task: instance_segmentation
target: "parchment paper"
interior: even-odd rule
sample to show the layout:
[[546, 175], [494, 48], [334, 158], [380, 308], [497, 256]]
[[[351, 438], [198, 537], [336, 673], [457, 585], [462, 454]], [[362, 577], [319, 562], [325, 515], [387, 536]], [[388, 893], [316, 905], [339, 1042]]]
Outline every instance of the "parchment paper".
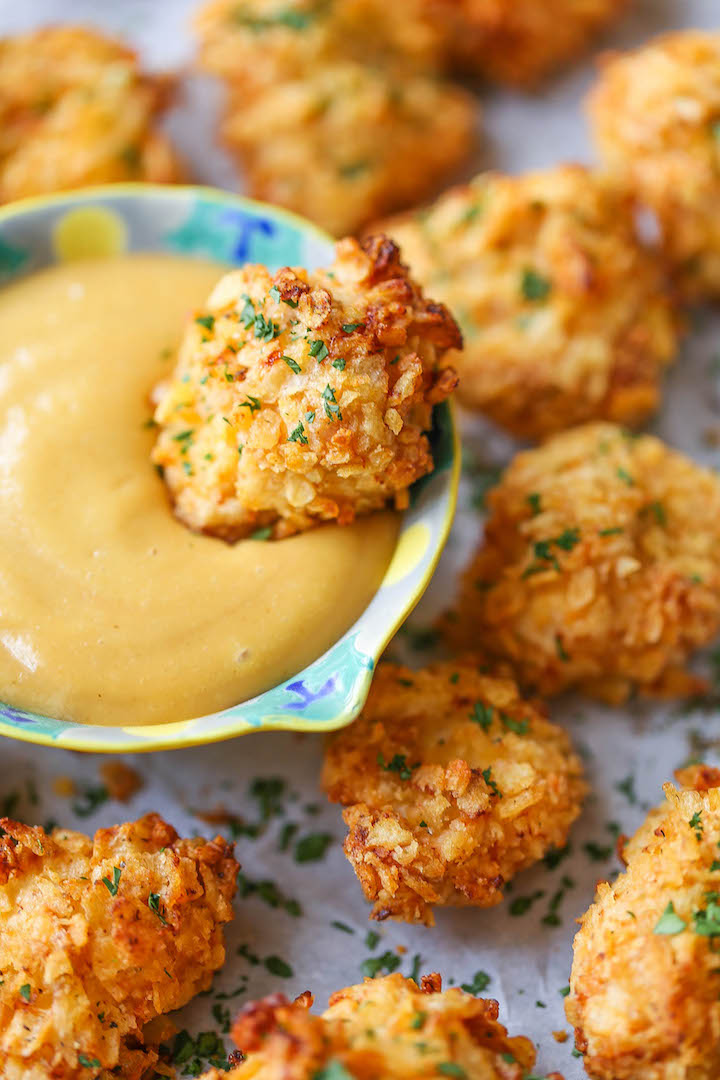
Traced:
[[[179, 1014], [176, 1022], [194, 1035], [203, 1030], [220, 1031], [244, 1001], [280, 989], [291, 995], [310, 988], [323, 1008], [331, 991], [360, 980], [373, 966], [385, 970], [397, 961], [403, 973], [440, 971], [446, 983], [471, 984], [477, 971], [490, 976], [484, 993], [500, 1000], [501, 1018], [513, 1034], [527, 1034], [539, 1044], [538, 1076], [556, 1068], [569, 1080], [579, 1080], [584, 1071], [572, 1051], [572, 1037], [560, 1044], [551, 1033], [567, 1032], [561, 991], [568, 983], [574, 922], [591, 901], [596, 880], [619, 869], [613, 846], [618, 831], [630, 832], [639, 824], [647, 807], [661, 799], [661, 784], [691, 756], [718, 762], [720, 712], [684, 714], [679, 707], [642, 703], [616, 711], [575, 699], [554, 703], [552, 717], [566, 725], [584, 757], [593, 792], [571, 838], [571, 855], [520, 875], [509, 888], [506, 903], [492, 910], [439, 911], [435, 929], [367, 923], [368, 908], [340, 848], [344, 832], [338, 809], [327, 805], [317, 788], [322, 748], [319, 738], [284, 733], [253, 735], [220, 745], [123, 759], [141, 774], [146, 784], [126, 805], [103, 799], [99, 767], [105, 759], [0, 740], [0, 807], [30, 822], [54, 821], [89, 831], [158, 809], [184, 834], [214, 831], [193, 812], [222, 808], [239, 819], [220, 827], [228, 836], [234, 827], [245, 880], [235, 922], [228, 931], [228, 960], [212, 991]], [[477, 164], [516, 171], [566, 160], [591, 160], [580, 100], [593, 75], [589, 60], [533, 97], [498, 91], [484, 97], [485, 146]], [[84, 21], [128, 35], [152, 66], [187, 64], [193, 51], [187, 23], [194, 4], [186, 0], [32, 0], [23, 4], [0, 0], [0, 34], [55, 21]], [[709, 445], [720, 428], [719, 318], [700, 312], [668, 381], [664, 409], [654, 429], [685, 451], [717, 468], [720, 450]], [[470, 467], [462, 481], [462, 509], [434, 582], [412, 619], [413, 627], [425, 628], [444, 603], [481, 530], [481, 517], [470, 507], [487, 476], [512, 453], [512, 442], [475, 420], [464, 424]], [[238, 187], [238, 176], [213, 141], [218, 89], [193, 76], [168, 124], [198, 181]], [[658, 31], [686, 26], [716, 28], [720, 23], [720, 0], [644, 0], [603, 44], [629, 46]], [[58, 795], [53, 785], [59, 776], [73, 778], [78, 795]], [[400, 647], [419, 664], [432, 654], [408, 646], [415, 638], [406, 635]]]

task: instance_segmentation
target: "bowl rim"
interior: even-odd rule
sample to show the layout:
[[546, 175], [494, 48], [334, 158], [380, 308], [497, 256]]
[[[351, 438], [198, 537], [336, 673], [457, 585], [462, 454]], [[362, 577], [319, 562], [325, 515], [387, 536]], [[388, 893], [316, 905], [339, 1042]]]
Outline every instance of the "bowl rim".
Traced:
[[[28, 743], [88, 753], [145, 753], [185, 748], [228, 740], [253, 732], [289, 730], [319, 734], [346, 726], [360, 713], [366, 701], [376, 666], [388, 644], [418, 604], [429, 585], [448, 539], [457, 508], [462, 463], [460, 435], [454, 400], [449, 399], [439, 406], [446, 410], [451, 458], [445, 472], [445, 510], [426, 565], [406, 600], [394, 613], [371, 650], [371, 665], [355, 688], [352, 701], [327, 721], [305, 719], [300, 715], [288, 714], [286, 723], [275, 719], [271, 726], [249, 727], [240, 717], [227, 728], [203, 732], [200, 728], [189, 731], [184, 728], [192, 719], [153, 725], [128, 725], [138, 734], [117, 744], [109, 734], [119, 729], [114, 725], [68, 723], [69, 730], [61, 739], [47, 731], [21, 726], [5, 727], [0, 716], [0, 736]], [[228, 204], [278, 219], [331, 248], [337, 241], [313, 223], [284, 208], [208, 185], [170, 185], [127, 182], [93, 186], [20, 199], [0, 208], [0, 225], [17, 217], [49, 209], [120, 197], [178, 199], [199, 198], [219, 204]], [[302, 670], [308, 672], [323, 656], [324, 652]], [[275, 688], [269, 688], [251, 700], [257, 700]], [[354, 624], [337, 641], [341, 641], [353, 630]], [[101, 732], [108, 732], [107, 741], [103, 740]]]

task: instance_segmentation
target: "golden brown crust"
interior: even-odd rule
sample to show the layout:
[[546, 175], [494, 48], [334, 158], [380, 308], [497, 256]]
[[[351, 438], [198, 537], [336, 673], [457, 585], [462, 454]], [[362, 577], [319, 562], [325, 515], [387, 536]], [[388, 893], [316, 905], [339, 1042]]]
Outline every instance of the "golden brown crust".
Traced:
[[612, 424], [589, 424], [555, 436], [539, 448], [518, 454], [488, 497], [489, 518], [483, 543], [464, 575], [458, 609], [446, 623], [448, 638], [464, 647], [477, 644], [514, 665], [523, 684], [549, 695], [574, 685], [607, 701], [622, 702], [633, 689], [670, 695], [695, 693], [699, 683], [686, 672], [685, 664], [692, 651], [711, 641], [720, 628], [720, 482], [717, 476], [647, 435], [634, 437]]
[[179, 164], [167, 139], [155, 127], [155, 121], [169, 103], [173, 81], [164, 76], [149, 76], [140, 71], [135, 53], [121, 43], [81, 27], [64, 26], [46, 28], [0, 41], [0, 201], [6, 202], [24, 196], [92, 184], [130, 180], [175, 182], [181, 179]]
[[677, 315], [658, 262], [637, 243], [631, 196], [584, 167], [565, 165], [518, 177], [483, 173], [466, 186], [450, 190], [428, 209], [383, 225], [398, 243], [418, 280], [455, 312], [465, 335], [465, 350], [448, 358], [461, 375], [459, 396], [465, 405], [482, 411], [517, 436], [533, 440], [595, 418], [634, 426], [643, 422], [659, 405], [661, 376], [677, 350]]
[[445, 10], [453, 25], [451, 55], [461, 67], [498, 82], [520, 86], [532, 86], [556, 69], [580, 56], [602, 29], [618, 18], [627, 6], [627, 0], [489, 0], [445, 0]]
[[540, 859], [550, 847], [563, 847], [571, 824], [579, 813], [585, 789], [581, 766], [564, 732], [550, 723], [539, 709], [521, 698], [512, 679], [485, 674], [475, 658], [466, 658], [415, 671], [385, 662], [379, 667], [365, 708], [357, 722], [329, 739], [322, 782], [330, 799], [346, 806], [343, 816], [350, 830], [344, 848], [368, 899], [374, 902], [373, 919], [395, 918], [432, 924], [434, 905], [492, 906], [502, 900], [503, 885], [521, 869]]
[[92, 840], [82, 834], [56, 828], [50, 835], [42, 829], [0, 818], [0, 963], [0, 1073], [5, 1080], [93, 1080], [120, 1065], [126, 1078], [139, 1078], [157, 1058], [155, 1047], [143, 1039], [144, 1025], [161, 1014], [182, 1006], [196, 993], [208, 987], [213, 973], [225, 961], [221, 926], [232, 918], [231, 900], [234, 894], [237, 870], [231, 847], [220, 837], [213, 841], [179, 839], [175, 830], [154, 813], [138, 821], [98, 831]]
[[280, 537], [331, 519], [345, 524], [392, 501], [405, 507], [409, 485], [434, 467], [427, 437], [433, 404], [449, 395], [456, 380], [438, 369], [443, 353], [461, 341], [457, 325], [444, 307], [426, 299], [407, 274], [394, 244], [381, 235], [359, 244], [350, 239], [339, 242], [333, 267], [315, 272], [286, 268], [271, 276], [264, 267], [248, 266], [224, 276], [186, 331], [175, 374], [158, 407], [155, 420], [161, 425], [153, 460], [162, 467], [179, 517], [193, 528], [235, 540], [267, 525]]
[[[593, 1080], [712, 1080], [720, 1073], [720, 978], [714, 929], [720, 914], [717, 902], [720, 879], [720, 789], [704, 787], [702, 769], [697, 775], [701, 786], [680, 791], [665, 784], [667, 803], [653, 811], [627, 847], [628, 869], [612, 884], [600, 884], [595, 902], [584, 916], [574, 944], [574, 959], [566, 1008], [568, 1019], [575, 1028], [577, 1046], [585, 1056], [585, 1068]], [[693, 782], [693, 773], [685, 773], [682, 780]]]
[[307, 993], [292, 1004], [279, 993], [245, 1008], [234, 1026], [233, 1037], [248, 1059], [229, 1074], [210, 1073], [204, 1080], [226, 1076], [231, 1080], [314, 1080], [333, 1070], [363, 1080], [419, 1080], [444, 1074], [438, 1067], [456, 1065], [459, 1074], [475, 1080], [521, 1080], [536, 1061], [532, 1043], [524, 1037], [510, 1037], [498, 1020], [498, 1002], [476, 998], [456, 988], [442, 992], [439, 974], [423, 977], [421, 987], [397, 973], [340, 990], [331, 996], [328, 1009], [319, 1017], [308, 1012], [313, 998]]
[[600, 79], [588, 102], [597, 145], [608, 169], [634, 190], [640, 202], [652, 209], [659, 219], [663, 251], [675, 271], [679, 285], [689, 299], [716, 298], [720, 295], [720, 220], [717, 210], [720, 194], [720, 32], [689, 30], [665, 35], [632, 52], [608, 55], [603, 65]]

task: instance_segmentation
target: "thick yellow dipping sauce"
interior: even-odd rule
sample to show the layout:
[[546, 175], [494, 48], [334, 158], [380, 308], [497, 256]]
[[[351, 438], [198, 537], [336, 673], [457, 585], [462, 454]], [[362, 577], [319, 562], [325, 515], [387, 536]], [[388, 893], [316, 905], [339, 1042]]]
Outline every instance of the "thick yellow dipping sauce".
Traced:
[[43, 271], [2, 290], [0, 305], [0, 700], [18, 707], [77, 722], [115, 725], [175, 721], [209, 713], [249, 698], [301, 670], [341, 636], [365, 608], [380, 583], [396, 543], [398, 520], [392, 513], [377, 514], [348, 527], [326, 526], [280, 542], [244, 541], [230, 547], [220, 540], [192, 534], [173, 517], [162, 480], [150, 462], [149, 391], [170, 369], [185, 317], [205, 299], [220, 274], [218, 267], [183, 258], [147, 254], [71, 263]]

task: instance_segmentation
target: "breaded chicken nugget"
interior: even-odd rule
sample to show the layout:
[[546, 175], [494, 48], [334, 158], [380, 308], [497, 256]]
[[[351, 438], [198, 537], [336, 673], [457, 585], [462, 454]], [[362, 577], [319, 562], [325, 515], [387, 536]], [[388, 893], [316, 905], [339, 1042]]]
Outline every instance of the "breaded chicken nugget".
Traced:
[[254, 87], [271, 84], [283, 78], [294, 79], [307, 75], [315, 64], [333, 63], [340, 58], [399, 68], [409, 73], [439, 71], [446, 65], [450, 28], [446, 20], [438, 17], [449, 2], [454, 7], [456, 0], [403, 0], [401, 18], [397, 7], [384, 0], [218, 0], [211, 0], [199, 9], [193, 21], [199, 45], [199, 62], [204, 69], [239, 86]]
[[252, 196], [287, 207], [308, 217], [336, 236], [354, 231], [380, 215], [415, 204], [431, 196], [454, 173], [471, 148], [475, 118], [474, 103], [465, 91], [428, 76], [397, 77], [393, 72], [348, 60], [322, 64], [293, 80], [285, 79], [254, 93], [232, 89], [222, 130], [225, 143], [241, 162]]
[[688, 790], [677, 791], [671, 783], [664, 786], [668, 804], [655, 810], [626, 847], [627, 870], [614, 882], [600, 884], [594, 903], [583, 918], [574, 945], [574, 956], [566, 1014], [576, 1033], [576, 1046], [583, 1053], [586, 1071], [595, 1080], [715, 1080], [720, 1074], [720, 968], [717, 950], [720, 927], [720, 771], [701, 768], [677, 774]]
[[154, 1046], [145, 1046], [143, 1028], [153, 1018], [179, 1007], [210, 985], [212, 975], [224, 962], [222, 925], [230, 920], [238, 866], [224, 840], [183, 839], [155, 813], [134, 822], [98, 831], [93, 838], [57, 828], [49, 835], [42, 829], [0, 818], [0, 1074], [4, 1080], [92, 1080], [118, 1068], [124, 1080], [138, 1080], [157, 1058]]
[[688, 30], [665, 35], [630, 53], [609, 55], [603, 67], [601, 77], [588, 103], [596, 141], [606, 166], [634, 189], [639, 200], [654, 211], [660, 224], [662, 246], [686, 295], [691, 299], [720, 298], [720, 41], [720, 32]]
[[0, 40], [0, 202], [28, 195], [97, 183], [133, 180], [172, 182], [181, 179], [178, 163], [167, 139], [154, 128], [156, 118], [168, 103], [170, 80], [140, 73], [135, 53], [122, 44], [80, 27], [57, 27]]
[[502, 83], [526, 86], [534, 84], [560, 66], [573, 60], [585, 51], [593, 37], [620, 15], [627, 5], [627, 0], [458, 0], [445, 0], [446, 15], [454, 22], [452, 55], [460, 66]]
[[373, 919], [396, 918], [433, 924], [432, 905], [491, 906], [501, 902], [503, 886], [514, 874], [541, 858], [549, 848], [564, 846], [570, 825], [578, 815], [585, 790], [580, 763], [563, 731], [549, 722], [539, 708], [522, 699], [512, 679], [485, 674], [475, 659], [466, 658], [415, 671], [388, 663], [380, 665], [361, 718], [329, 739], [322, 780], [329, 798], [346, 806], [343, 816], [350, 830], [343, 848], [360, 881], [367, 900], [374, 901]]
[[279, 993], [244, 1008], [233, 1027], [233, 1038], [248, 1059], [229, 1073], [210, 1072], [203, 1080], [319, 1080], [413, 1080], [442, 1076], [463, 1077], [474, 1080], [524, 1080], [535, 1061], [533, 1044], [525, 1036], [511, 1037], [498, 1021], [498, 1002], [476, 998], [455, 987], [443, 992], [439, 974], [422, 977], [420, 989], [414, 981], [395, 973], [340, 990], [331, 996], [328, 1009], [319, 1017], [308, 1012], [314, 999], [308, 992], [292, 1003]]
[[407, 506], [407, 487], [434, 467], [427, 437], [433, 404], [447, 397], [457, 381], [453, 371], [437, 367], [446, 349], [461, 344], [458, 328], [444, 306], [426, 300], [399, 260], [398, 248], [384, 237], [374, 237], [361, 246], [352, 238], [339, 242], [333, 267], [318, 271], [284, 268], [273, 276], [262, 266], [248, 266], [224, 276], [186, 331], [173, 379], [155, 413], [160, 430], [153, 458], [163, 469], [179, 518], [192, 528], [233, 540], [269, 525], [278, 537], [330, 520], [347, 523], [394, 500], [396, 507]]
[[352, 232], [374, 218], [428, 198], [451, 177], [471, 148], [477, 111], [475, 101], [463, 91], [436, 78], [444, 51], [443, 21], [435, 19], [436, 0], [404, 0], [402, 16], [383, 0], [335, 0], [331, 3], [303, 0], [279, 4], [277, 0], [216, 0], [202, 9], [196, 21], [202, 65], [228, 81], [228, 104], [222, 130], [225, 143], [238, 158], [253, 195], [305, 214], [337, 236]]
[[569, 165], [516, 177], [482, 174], [466, 186], [449, 191], [428, 209], [382, 225], [398, 242], [416, 277], [452, 309], [464, 330], [465, 350], [451, 359], [461, 375], [460, 398], [467, 406], [479, 409], [517, 436], [534, 439], [591, 419], [608, 419], [631, 425], [640, 424], [659, 404], [661, 374], [676, 350], [676, 318], [657, 261], [640, 247], [635, 236], [631, 199], [586, 168]]
[[555, 436], [539, 448], [518, 454], [488, 496], [489, 518], [481, 548], [465, 573], [456, 619], [447, 623], [449, 637], [457, 643], [473, 643], [512, 662], [521, 682], [547, 695], [574, 686], [609, 701], [621, 703], [633, 689], [676, 694], [698, 688], [683, 667], [692, 651], [709, 642], [720, 629], [720, 479], [649, 435], [636, 437], [611, 424], [590, 424]]

